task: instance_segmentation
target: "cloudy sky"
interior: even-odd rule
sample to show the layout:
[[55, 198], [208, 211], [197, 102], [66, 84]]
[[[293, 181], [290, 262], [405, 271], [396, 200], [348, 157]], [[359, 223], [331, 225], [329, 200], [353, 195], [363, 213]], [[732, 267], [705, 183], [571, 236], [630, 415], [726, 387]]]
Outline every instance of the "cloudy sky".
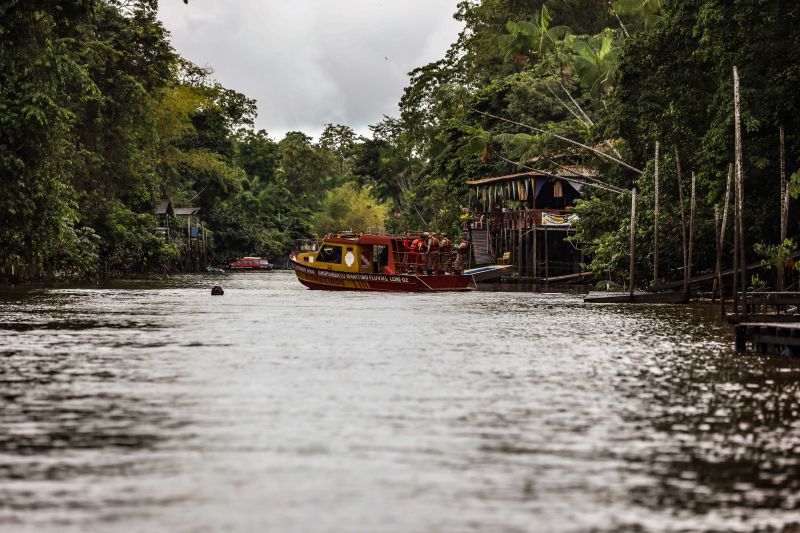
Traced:
[[160, 18], [172, 35], [172, 42], [177, 51], [196, 64], [212, 67], [218, 80], [224, 85], [257, 99], [259, 115], [256, 126], [269, 132], [271, 138], [280, 139], [286, 131], [301, 130], [315, 137], [328, 122], [348, 124], [362, 134], [368, 133], [367, 126], [376, 123], [385, 114], [394, 115], [411, 69], [442, 58], [462, 27], [453, 17], [458, 0], [191, 0], [187, 6], [180, 0], [160, 0]]

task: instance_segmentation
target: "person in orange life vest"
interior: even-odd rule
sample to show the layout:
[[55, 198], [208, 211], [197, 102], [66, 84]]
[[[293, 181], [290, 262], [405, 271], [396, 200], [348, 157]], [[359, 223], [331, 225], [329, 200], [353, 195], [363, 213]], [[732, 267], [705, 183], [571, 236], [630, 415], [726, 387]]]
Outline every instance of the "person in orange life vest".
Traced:
[[420, 255], [419, 256], [420, 245], [422, 241], [419, 237], [413, 239], [410, 246], [408, 255], [409, 259], [409, 268], [411, 273], [415, 272], [418, 267], [419, 263]]
[[451, 272], [451, 264], [452, 260], [451, 255], [452, 242], [446, 234], [442, 234], [442, 237], [440, 241], [440, 251], [442, 263], [442, 268], [447, 272]]
[[427, 247], [427, 243], [430, 238], [430, 234], [427, 232], [423, 232], [417, 245], [417, 258], [418, 258], [416, 271], [418, 274], [422, 274], [427, 267], [428, 260]]
[[438, 271], [441, 266], [439, 249], [440, 243], [435, 233], [431, 233], [428, 238], [426, 245], [427, 262], [426, 267], [428, 274], [431, 274]]
[[462, 238], [459, 244], [456, 248], [457, 257], [454, 266], [454, 272], [458, 274], [462, 273], [466, 264], [467, 260], [467, 256], [469, 249], [469, 241], [463, 238]]
[[400, 261], [400, 272], [403, 273], [408, 272], [409, 258], [411, 250], [411, 244], [408, 238], [404, 237], [399, 245], [401, 246], [400, 253], [401, 256]]

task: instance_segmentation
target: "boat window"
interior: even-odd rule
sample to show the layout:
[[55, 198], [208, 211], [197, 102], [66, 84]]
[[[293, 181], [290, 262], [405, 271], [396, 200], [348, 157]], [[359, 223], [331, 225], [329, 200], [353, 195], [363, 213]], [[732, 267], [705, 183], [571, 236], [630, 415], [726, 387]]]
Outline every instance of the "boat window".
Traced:
[[389, 250], [387, 246], [383, 245], [375, 245], [373, 249], [374, 272], [379, 273], [383, 272], [383, 268], [388, 265]]
[[320, 250], [317, 257], [317, 261], [332, 263], [341, 264], [342, 260], [342, 247], [338, 246], [328, 245], [323, 245]]

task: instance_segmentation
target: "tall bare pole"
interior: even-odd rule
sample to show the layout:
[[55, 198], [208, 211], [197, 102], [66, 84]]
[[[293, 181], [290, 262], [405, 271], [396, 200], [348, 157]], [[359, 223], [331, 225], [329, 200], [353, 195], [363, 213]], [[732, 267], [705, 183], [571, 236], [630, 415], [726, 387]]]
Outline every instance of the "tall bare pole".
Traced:
[[[780, 159], [780, 198], [781, 204], [780, 217], [780, 244], [782, 245], [787, 238], [788, 228], [788, 219], [789, 197], [786, 178], [785, 155], [785, 134], [784, 127], [782, 124], [779, 129]], [[778, 275], [776, 288], [779, 292], [784, 290], [784, 282], [785, 274], [783, 261], [778, 267]]]
[[739, 235], [739, 242], [740, 250], [739, 257], [741, 272], [741, 283], [743, 315], [747, 316], [747, 275], [745, 251], [745, 239], [743, 219], [744, 219], [743, 178], [743, 153], [741, 123], [741, 107], [740, 82], [737, 68], [734, 64], [733, 68], [735, 127], [735, 152], [737, 212]]
[[739, 258], [740, 247], [739, 243], [740, 235], [740, 227], [738, 223], [739, 217], [738, 218], [739, 209], [737, 201], [738, 197], [738, 185], [734, 185], [734, 197], [733, 224], [734, 236], [733, 243], [734, 247], [733, 254], [733, 280], [732, 284], [733, 304], [733, 310], [734, 314], [738, 314], [739, 310], [739, 299], [740, 299], [738, 290], [739, 280], [739, 269], [740, 265]]
[[688, 271], [688, 277], [691, 278], [693, 269], [694, 240], [695, 226], [696, 202], [696, 176], [694, 171], [692, 170], [691, 179], [690, 217], [689, 228], [688, 257], [688, 261], [687, 265]]
[[686, 214], [681, 175], [681, 169], [680, 154], [676, 145], [673, 145], [677, 172], [677, 180], [681, 218], [681, 228], [683, 259], [683, 270], [684, 274], [683, 293], [684, 300], [688, 301], [689, 296], [688, 279], [688, 258], [687, 237]]
[[657, 285], [659, 282], [659, 227], [660, 203], [659, 185], [659, 159], [660, 145], [659, 141], [656, 141], [655, 146], [655, 161], [654, 184], [654, 196], [655, 200], [654, 213], [654, 245], [653, 268], [653, 285]]
[[719, 293], [720, 312], [721, 318], [725, 318], [725, 308], [724, 293], [721, 270], [722, 258], [723, 240], [721, 236], [722, 228], [720, 208], [718, 204], [715, 204], [714, 208], [716, 237], [716, 282]]
[[[729, 163], [727, 171], [726, 188], [722, 212], [722, 217], [720, 231], [718, 238], [719, 243], [718, 248], [721, 254], [724, 250], [726, 235], [731, 190], [732, 186], [733, 169], [733, 165]], [[722, 311], [724, 316], [724, 299], [725, 295], [721, 272], [721, 255], [717, 266], [717, 291], [720, 297], [723, 301]]]
[[631, 211], [630, 234], [630, 249], [629, 254], [630, 258], [629, 269], [629, 287], [631, 300], [633, 300], [635, 283], [635, 242], [636, 220], [636, 196], [637, 192], [635, 186], [631, 191], [632, 200], [631, 201]]

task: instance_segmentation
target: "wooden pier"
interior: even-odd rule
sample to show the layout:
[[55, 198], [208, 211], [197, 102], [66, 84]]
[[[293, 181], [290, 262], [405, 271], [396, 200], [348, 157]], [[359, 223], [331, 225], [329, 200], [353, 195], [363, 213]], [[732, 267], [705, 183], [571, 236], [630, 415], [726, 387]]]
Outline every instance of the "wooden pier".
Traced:
[[756, 353], [790, 356], [800, 356], [800, 322], [769, 323], [757, 322], [742, 322], [735, 325], [735, 344], [737, 352], [747, 352], [749, 348]]
[[646, 303], [650, 304], [665, 303], [675, 304], [685, 302], [682, 293], [676, 292], [651, 293], [636, 291], [631, 296], [630, 292], [592, 292], [583, 298], [585, 303]]

